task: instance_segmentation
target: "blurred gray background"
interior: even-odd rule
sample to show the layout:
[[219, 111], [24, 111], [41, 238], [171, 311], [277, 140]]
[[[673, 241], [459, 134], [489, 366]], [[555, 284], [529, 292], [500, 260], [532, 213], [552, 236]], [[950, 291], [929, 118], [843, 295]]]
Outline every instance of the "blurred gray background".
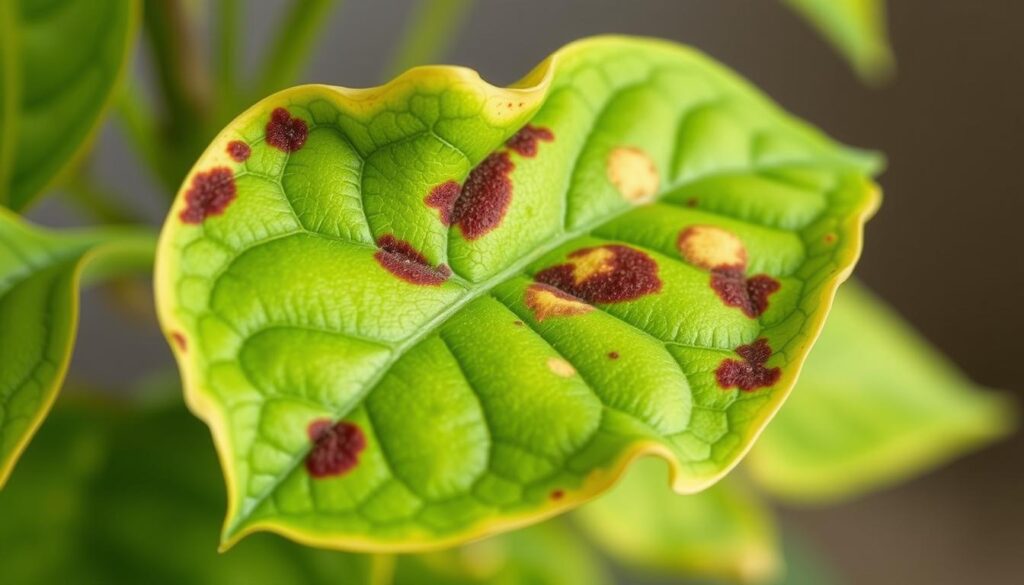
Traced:
[[[881, 180], [887, 198], [878, 217], [869, 225], [866, 251], [857, 274], [901, 311], [980, 384], [1021, 394], [1024, 371], [1024, 261], [1022, 257], [1024, 118], [1024, 3], [1019, 0], [892, 1], [890, 23], [898, 61], [898, 77], [879, 89], [864, 87], [811, 29], [776, 2], [768, 0], [478, 0], [444, 61], [473, 67], [492, 83], [508, 83], [518, 78], [560, 45], [579, 37], [601, 33], [623, 33], [656, 36], [694, 45], [741, 72], [789, 109], [846, 143], [885, 151], [891, 164]], [[851, 584], [1007, 584], [1024, 582], [1024, 441], [1019, 436], [912, 482], [839, 507], [782, 512]], [[379, 83], [411, 10], [411, 0], [348, 0], [335, 12], [304, 81], [359, 87]], [[173, 369], [164, 341], [145, 319], [138, 323], [110, 310], [109, 299], [99, 290], [88, 294], [71, 376], [102, 388], [123, 387], [149, 372]], [[125, 193], [125, 204], [140, 207], [158, 224], [167, 206], [112, 122], [100, 137], [94, 162], [98, 177]], [[246, 59], [254, 67], [268, 43], [285, 1], [247, 2]], [[41, 223], [68, 225], [80, 221], [53, 199], [32, 212]], [[150, 69], [143, 53], [134, 67], [145, 78]]]

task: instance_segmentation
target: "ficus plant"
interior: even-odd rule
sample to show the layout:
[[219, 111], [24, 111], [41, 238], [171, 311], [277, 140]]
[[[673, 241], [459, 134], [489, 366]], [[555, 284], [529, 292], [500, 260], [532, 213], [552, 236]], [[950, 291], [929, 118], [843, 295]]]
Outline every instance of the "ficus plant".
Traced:
[[[242, 2], [213, 2], [211, 63], [196, 53], [197, 7], [173, 1], [17, 0], [0, 4], [0, 464], [0, 578], [11, 583], [610, 583], [606, 562], [683, 579], [778, 583], [786, 557], [798, 578], [805, 564], [782, 539], [764, 496], [800, 503], [832, 502], [884, 486], [1006, 434], [1012, 425], [1001, 397], [980, 392], [862, 285], [846, 281], [861, 251], [863, 224], [879, 209], [881, 156], [841, 145], [786, 112], [731, 71], [695, 50], [660, 40], [612, 36], [584, 39], [561, 48], [510, 87], [496, 87], [464, 67], [410, 66], [433, 59], [470, 6], [462, 0], [421, 2], [395, 58], [396, 77], [375, 89], [293, 84], [334, 6], [327, 0], [295, 0], [254, 81], [237, 75]], [[155, 319], [178, 363], [181, 385], [168, 376], [118, 392], [72, 392], [51, 412], [71, 360], [81, 286], [155, 272]], [[93, 179], [85, 162], [91, 136], [112, 104], [114, 117], [169, 198], [160, 236]], [[788, 2], [831, 38], [865, 78], [881, 80], [892, 64], [880, 2]], [[86, 228], [56, 231], [18, 216], [52, 190], [92, 220]], [[153, 93], [125, 72], [141, 27], [156, 73]], [[124, 285], [110, 295], [127, 308]]]

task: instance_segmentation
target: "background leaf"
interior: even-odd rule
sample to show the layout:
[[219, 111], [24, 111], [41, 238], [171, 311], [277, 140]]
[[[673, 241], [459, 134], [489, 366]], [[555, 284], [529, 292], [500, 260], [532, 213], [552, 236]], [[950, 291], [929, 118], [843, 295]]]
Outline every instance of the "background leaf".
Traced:
[[696, 52], [669, 43], [612, 37], [582, 41], [564, 48], [513, 88], [496, 89], [465, 68], [417, 68], [383, 87], [362, 91], [311, 85], [274, 94], [238, 118], [213, 142], [187, 179], [165, 225], [158, 261], [157, 290], [160, 319], [178, 358], [190, 407], [212, 426], [231, 494], [224, 538], [227, 546], [255, 530], [274, 530], [308, 544], [368, 551], [415, 551], [457, 543], [541, 519], [588, 500], [611, 485], [634, 456], [655, 451], [673, 463], [676, 490], [698, 492], [734, 466], [782, 400], [822, 321], [832, 293], [859, 254], [862, 223], [877, 205], [877, 191], [866, 175], [873, 157], [844, 149], [786, 114], [734, 75]]
[[633, 568], [689, 578], [712, 578], [731, 583], [770, 583], [780, 571], [780, 552], [772, 514], [743, 486], [729, 478], [698, 494], [678, 495], [665, 488], [668, 479], [666, 466], [662, 462], [647, 458], [636, 462], [616, 487], [595, 501], [581, 507], [571, 516], [599, 546], [614, 558]]
[[[574, 582], [600, 585], [610, 582], [590, 551], [562, 524], [548, 523], [458, 549], [421, 556], [402, 556], [396, 564], [391, 557], [312, 550], [268, 534], [254, 537], [224, 554], [216, 553], [217, 521], [224, 504], [220, 474], [204, 428], [177, 403], [166, 404], [166, 394], [153, 392], [148, 407], [88, 402], [80, 395], [61, 400], [0, 498], [0, 578], [5, 583], [105, 584], [277, 585], [300, 582], [306, 585], [462, 584], [557, 585]], [[163, 395], [163, 404], [153, 402]]]
[[148, 232], [132, 229], [108, 228], [92, 230], [57, 232], [33, 227], [6, 210], [0, 210], [0, 487], [4, 483], [19, 455], [47, 413], [63, 381], [69, 361], [77, 327], [79, 286], [83, 275], [90, 281], [124, 271], [146, 269], [151, 267], [155, 240]]
[[83, 149], [95, 130], [128, 61], [137, 28], [139, 5], [135, 0], [5, 0], [0, 12], [0, 107], [0, 204], [16, 210], [22, 209], [52, 181]]
[[885, 0], [784, 0], [793, 10], [816, 28], [843, 56], [863, 79], [877, 82], [892, 74], [895, 63], [888, 37]]
[[395, 585], [563, 585], [573, 583], [592, 585], [607, 585], [613, 582], [592, 551], [562, 522], [557, 519], [445, 551], [415, 555], [399, 555], [395, 571]]
[[841, 289], [826, 327], [802, 372], [799, 386], [756, 445], [748, 459], [748, 468], [762, 485], [786, 499], [823, 501], [858, 495], [917, 474], [1005, 435], [1012, 427], [1012, 407], [1004, 397], [979, 390], [889, 308], [859, 284], [850, 282]]

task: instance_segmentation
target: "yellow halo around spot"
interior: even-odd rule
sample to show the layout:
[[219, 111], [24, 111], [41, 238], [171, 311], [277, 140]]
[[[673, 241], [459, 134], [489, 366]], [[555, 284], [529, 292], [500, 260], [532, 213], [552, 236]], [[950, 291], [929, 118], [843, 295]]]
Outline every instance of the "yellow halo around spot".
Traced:
[[677, 242], [677, 246], [682, 257], [689, 263], [700, 268], [709, 269], [720, 267], [744, 267], [747, 261], [746, 250], [741, 240], [734, 234], [718, 227], [698, 225], [686, 228], [680, 235]]
[[636, 204], [646, 203], [652, 200], [658, 191], [660, 181], [657, 168], [651, 157], [641, 150], [633, 147], [617, 147], [609, 153], [606, 163], [606, 168], [608, 179], [625, 199], [630, 202]]

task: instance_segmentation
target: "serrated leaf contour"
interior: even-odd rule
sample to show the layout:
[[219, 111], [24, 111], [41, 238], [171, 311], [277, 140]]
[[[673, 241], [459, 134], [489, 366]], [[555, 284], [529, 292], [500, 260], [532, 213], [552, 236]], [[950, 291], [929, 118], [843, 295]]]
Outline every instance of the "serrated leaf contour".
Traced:
[[505, 90], [488, 84], [472, 71], [453, 67], [417, 68], [374, 90], [305, 85], [275, 94], [245, 112], [217, 137], [189, 175], [165, 225], [158, 254], [157, 289], [160, 320], [175, 348], [191, 408], [211, 426], [231, 499], [223, 535], [225, 547], [257, 529], [279, 532], [307, 544], [353, 550], [416, 550], [440, 547], [533, 522], [575, 506], [610, 486], [634, 457], [655, 452], [671, 462], [675, 489], [695, 492], [713, 483], [735, 465], [784, 398], [823, 319], [833, 293], [859, 254], [862, 223], [877, 205], [877, 191], [865, 174], [870, 158], [843, 148], [787, 115], [732, 73], [692, 50], [661, 41], [610, 37], [579, 41], [558, 51], [520, 82]]

